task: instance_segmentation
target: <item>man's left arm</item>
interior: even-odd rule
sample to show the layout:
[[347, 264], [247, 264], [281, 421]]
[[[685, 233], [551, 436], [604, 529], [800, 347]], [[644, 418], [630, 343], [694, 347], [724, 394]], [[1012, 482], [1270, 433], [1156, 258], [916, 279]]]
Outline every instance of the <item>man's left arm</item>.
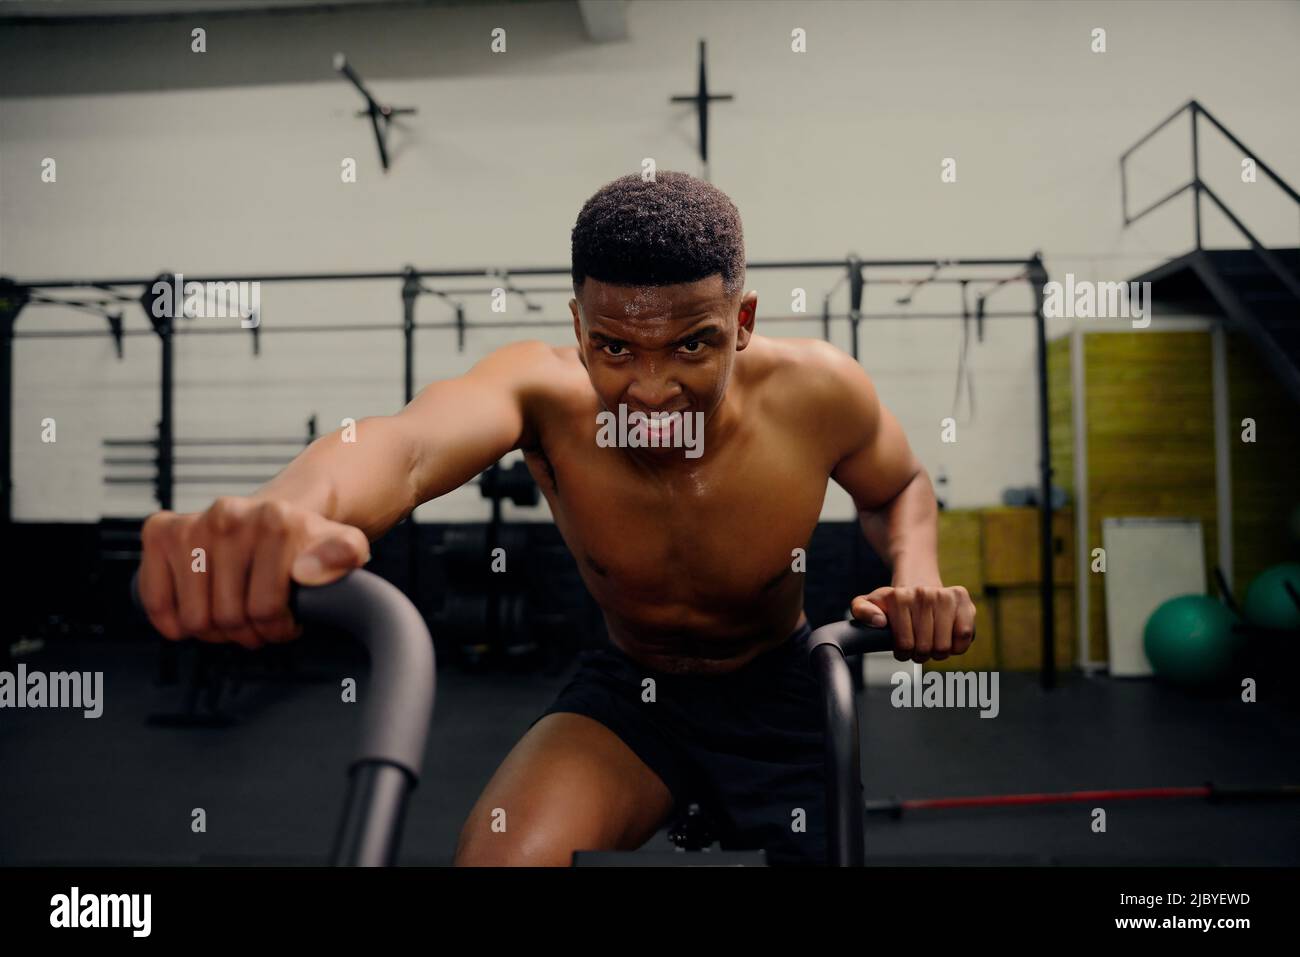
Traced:
[[839, 398], [827, 420], [834, 421], [833, 437], [840, 443], [832, 477], [852, 496], [863, 532], [870, 545], [892, 569], [891, 584], [853, 599], [851, 607], [854, 618], [875, 626], [890, 625], [896, 660], [941, 660], [966, 651], [975, 638], [975, 606], [964, 586], [942, 583], [938, 567], [937, 502], [929, 476], [914, 455], [899, 422], [879, 400], [870, 378], [856, 361], [841, 352], [842, 359], [831, 359], [830, 383]]

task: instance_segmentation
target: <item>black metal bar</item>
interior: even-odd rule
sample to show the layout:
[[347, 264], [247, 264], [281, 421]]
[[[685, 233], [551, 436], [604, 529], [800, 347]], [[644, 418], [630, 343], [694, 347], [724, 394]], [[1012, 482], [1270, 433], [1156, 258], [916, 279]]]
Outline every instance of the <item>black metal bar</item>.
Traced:
[[1175, 189], [1165, 196], [1149, 205], [1139, 212], [1126, 218], [1124, 222], [1126, 226], [1137, 221], [1170, 201], [1195, 186], [1195, 182], [1188, 182]]
[[[520, 294], [563, 294], [573, 297], [573, 287], [569, 286], [540, 286], [536, 287], [524, 286], [515, 287], [511, 290]], [[490, 289], [470, 288], [448, 288], [446, 289], [430, 289], [425, 291], [444, 296], [465, 295], [490, 295]]]
[[[389, 324], [310, 324], [286, 326], [260, 326], [254, 331], [260, 333], [311, 333], [401, 331], [402, 325]], [[15, 337], [23, 339], [98, 338], [113, 333], [102, 330], [62, 330], [19, 332]], [[211, 335], [240, 335], [250, 330], [232, 326], [227, 327], [176, 329], [172, 333], [176, 337]], [[128, 337], [154, 335], [153, 330], [123, 330], [121, 336]]]
[[1121, 163], [1137, 149], [1148, 141], [1177, 118], [1183, 112], [1197, 103], [1194, 99], [1180, 106], [1164, 120], [1127, 150], [1121, 154]]
[[[994, 286], [1022, 280], [1024, 274], [998, 279], [991, 277], [950, 277], [938, 276], [925, 278], [924, 285], [939, 285], [943, 284], [958, 285], [965, 283], [990, 283]], [[900, 285], [915, 286], [918, 281], [914, 278], [889, 277], [871, 276], [871, 285]]]
[[[833, 867], [861, 867], [865, 859], [864, 829], [862, 808], [859, 736], [855, 699], [850, 672], [842, 650], [832, 642], [815, 646], [812, 650], [810, 663], [814, 674], [823, 690], [825, 736], [825, 785], [828, 843], [826, 864]], [[845, 800], [844, 795], [857, 795], [857, 800]]]
[[1035, 333], [1036, 337], [1036, 368], [1039, 429], [1040, 477], [1040, 544], [1042, 624], [1043, 643], [1041, 660], [1040, 683], [1044, 690], [1051, 690], [1055, 685], [1056, 675], [1055, 646], [1053, 540], [1051, 486], [1052, 473], [1047, 368], [1047, 345], [1043, 304], [1048, 276], [1039, 254], [1035, 253], [1029, 270], [1036, 303]]
[[[392, 281], [406, 278], [406, 271], [372, 271], [368, 272], [300, 273], [255, 274], [239, 276], [232, 275], [209, 277], [186, 276], [186, 282], [320, 282], [343, 281]], [[60, 288], [96, 288], [103, 285], [118, 286], [143, 286], [152, 283], [152, 279], [113, 279], [109, 280], [58, 280], [20, 281], [19, 284], [31, 288], [53, 289]], [[446, 270], [419, 270], [419, 278], [496, 278], [500, 271], [498, 267]], [[534, 267], [510, 270], [512, 276], [570, 274], [570, 267]]]
[[697, 91], [690, 95], [675, 95], [670, 97], [670, 102], [686, 102], [694, 104], [697, 114], [697, 121], [699, 137], [699, 153], [705, 171], [704, 179], [708, 179], [709, 158], [708, 151], [709, 134], [708, 111], [712, 101], [731, 101], [734, 97], [729, 94], [711, 94], [708, 87], [706, 62], [707, 58], [706, 41], [702, 39], [699, 42], [699, 53]]
[[104, 316], [106, 313], [105, 306], [111, 301], [107, 300], [100, 302], [89, 302], [81, 300], [49, 298], [36, 294], [31, 298], [30, 305], [38, 306], [53, 305], [91, 313], [97, 316]]
[[1240, 610], [1234, 594], [1228, 583], [1221, 566], [1216, 565], [1214, 569], [1215, 579], [1219, 588], [1220, 598], [1229, 610], [1235, 614], [1240, 615]]
[[868, 628], [858, 622], [847, 620], [824, 625], [812, 632], [807, 641], [808, 665], [821, 689], [824, 711], [825, 810], [827, 822], [827, 865], [832, 866], [862, 866], [865, 862], [862, 781], [860, 757], [858, 712], [853, 679], [846, 657], [893, 649], [893, 639], [889, 630]]
[[[271, 326], [261, 323], [254, 330], [260, 334], [273, 333], [311, 333], [400, 331], [402, 326], [390, 323], [314, 324]], [[180, 336], [224, 335], [239, 335], [249, 331], [239, 326], [221, 326], [212, 328], [191, 327], [178, 330], [176, 334]]]
[[850, 308], [848, 317], [851, 331], [851, 354], [855, 360], [859, 360], [859, 325], [862, 315], [861, 311], [863, 294], [865, 287], [862, 261], [855, 256], [850, 256], [846, 262], [847, 276], [849, 287]]
[[415, 323], [415, 308], [420, 292], [420, 283], [413, 267], [406, 267], [401, 295], [403, 306], [403, 318], [402, 327], [404, 342], [404, 403], [409, 403], [413, 397], [413, 347]]
[[1300, 610], [1300, 591], [1297, 590], [1290, 580], [1284, 580], [1282, 583], [1285, 590], [1298, 610]]
[[173, 509], [174, 495], [174, 314], [176, 303], [165, 304], [161, 294], [155, 291], [159, 285], [170, 291], [176, 279], [172, 274], [162, 274], [147, 285], [140, 302], [160, 341], [160, 417], [157, 424], [157, 469], [155, 479], [155, 497], [161, 510]]
[[396, 861], [407, 800], [412, 784], [403, 768], [384, 762], [372, 761], [357, 764], [351, 771], [344, 813], [339, 825], [331, 858], [332, 866], [392, 866]]
[[[403, 280], [408, 274], [404, 271], [338, 273], [294, 273], [231, 275], [211, 277], [186, 277], [186, 282], [305, 282]], [[15, 280], [16, 284], [33, 289], [96, 288], [107, 286], [144, 286], [156, 281], [152, 279], [127, 278], [103, 280]], [[475, 278], [498, 279], [503, 270], [499, 267], [467, 267], [447, 270], [417, 270], [417, 278]], [[747, 269], [844, 269], [844, 259], [826, 260], [764, 261], [748, 263]], [[936, 261], [933, 257], [860, 260], [863, 268], [914, 267], [932, 267]], [[1024, 266], [1024, 258], [961, 258], [945, 260], [950, 266]], [[508, 275], [515, 276], [571, 275], [571, 266], [557, 267], [524, 267], [508, 269]]]
[[1193, 211], [1195, 242], [1195, 247], [1197, 251], [1203, 250], [1201, 224], [1201, 197], [1202, 185], [1199, 170], [1199, 157], [1198, 124], [1197, 119], [1198, 111], [1196, 101], [1191, 101], [1190, 117], [1192, 156]]
[[385, 117], [383, 130], [380, 125], [380, 114], [372, 104], [367, 112], [369, 116], [375, 136], [381, 161], [381, 166], [386, 172], [389, 168], [389, 160], [386, 145], [387, 120]]
[[123, 358], [124, 354], [123, 343], [123, 335], [124, 329], [122, 312], [119, 310], [105, 316], [109, 326], [109, 333], [114, 342], [116, 355], [119, 360]]
[[12, 493], [13, 487], [12, 458], [12, 440], [14, 385], [13, 342], [17, 318], [30, 298], [29, 291], [7, 279], [0, 279], [0, 377], [4, 378], [0, 386], [0, 528], [7, 530], [12, 521]]
[[1257, 168], [1262, 170], [1294, 201], [1300, 204], [1300, 194], [1286, 182], [1251, 150], [1247, 147], [1197, 101], [1193, 101], [1198, 112], [1208, 120], [1231, 142], [1254, 161]]
[[[421, 289], [420, 280], [413, 267], [407, 266], [401, 292], [403, 307], [404, 401], [404, 405], [409, 404], [414, 396], [414, 354], [415, 308]], [[408, 573], [408, 594], [412, 601], [418, 601], [419, 589], [419, 533], [414, 508], [406, 518], [406, 541]]]
[[[747, 269], [845, 268], [845, 258], [835, 260], [781, 261], [765, 261], [751, 262], [747, 265]], [[857, 259], [858, 263], [864, 268], [882, 268], [893, 267], [910, 268], [933, 267], [939, 260], [930, 258]], [[1025, 266], [1026, 260], [1022, 258], [951, 258], [942, 260], [948, 266]]]
[[372, 96], [361, 79], [355, 72], [347, 61], [345, 55], [340, 52], [335, 54], [333, 62], [334, 68], [348, 79], [365, 100], [368, 108], [379, 109], [380, 105]]

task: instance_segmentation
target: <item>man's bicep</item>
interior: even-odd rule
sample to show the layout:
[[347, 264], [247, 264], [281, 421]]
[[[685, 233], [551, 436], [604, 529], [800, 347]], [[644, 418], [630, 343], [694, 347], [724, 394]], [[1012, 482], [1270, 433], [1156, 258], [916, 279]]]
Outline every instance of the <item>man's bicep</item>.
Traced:
[[850, 494], [858, 509], [876, 509], [886, 504], [902, 491], [921, 469], [901, 425], [889, 409], [880, 401], [868, 376], [859, 368], [859, 374], [848, 373], [844, 385], [847, 390], [843, 410], [843, 433], [848, 447], [832, 470], [832, 478]]
[[526, 401], [536, 356], [528, 354], [531, 343], [518, 343], [494, 352], [462, 376], [432, 383], [419, 393], [396, 417], [407, 434], [413, 459], [411, 470], [417, 501], [426, 501], [458, 488], [521, 444], [526, 427]]

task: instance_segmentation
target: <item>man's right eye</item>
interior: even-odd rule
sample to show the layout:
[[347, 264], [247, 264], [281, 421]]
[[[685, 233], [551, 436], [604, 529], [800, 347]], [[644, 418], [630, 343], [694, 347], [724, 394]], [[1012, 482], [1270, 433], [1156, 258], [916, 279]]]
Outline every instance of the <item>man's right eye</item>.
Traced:
[[[606, 354], [613, 356], [618, 356], [626, 353], [622, 345], [615, 343], [609, 343], [602, 346], [602, 350], [606, 352]], [[610, 350], [623, 350], [618, 352], [612, 351]]]

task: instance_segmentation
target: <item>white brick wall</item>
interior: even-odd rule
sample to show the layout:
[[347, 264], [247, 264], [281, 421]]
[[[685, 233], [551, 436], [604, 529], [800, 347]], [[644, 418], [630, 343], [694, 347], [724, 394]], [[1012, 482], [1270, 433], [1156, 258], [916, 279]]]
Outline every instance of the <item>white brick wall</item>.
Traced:
[[[1191, 244], [1186, 202], [1126, 232], [1119, 225], [1118, 154], [1175, 107], [1194, 95], [1293, 183], [1300, 181], [1293, 91], [1300, 88], [1300, 5], [1276, 3], [968, 4], [667, 4], [639, 0], [628, 5], [630, 42], [595, 46], [584, 39], [573, 3], [351, 11], [311, 17], [253, 16], [212, 19], [206, 61], [188, 52], [188, 20], [0, 31], [0, 77], [25, 79], [0, 89], [0, 273], [20, 278], [146, 276], [168, 267], [194, 274], [567, 263], [569, 230], [581, 202], [598, 186], [653, 155], [662, 167], [696, 171], [693, 117], [666, 99], [693, 87], [697, 38], [709, 38], [711, 85], [738, 98], [713, 108], [713, 180], [735, 199], [745, 219], [749, 258], [1021, 256], [1041, 247], [1054, 275], [1119, 280]], [[156, 416], [157, 342], [131, 337], [119, 363], [108, 340], [20, 340], [15, 356], [15, 516], [21, 520], [79, 520], [148, 510], [147, 491], [102, 488], [99, 440], [149, 431]], [[990, 320], [984, 344], [971, 347], [978, 415], [953, 446], [939, 443], [939, 420], [951, 412], [959, 333], [957, 322], [881, 321], [863, 325], [862, 359], [932, 473], [947, 471], [952, 506], [995, 502], [1003, 486], [1036, 481], [1032, 325]], [[192, 337], [178, 343], [177, 434], [296, 434], [313, 410], [326, 430], [343, 418], [395, 411], [401, 401], [401, 334], [272, 335], [254, 361], [246, 337]], [[401, 321], [398, 282], [266, 286], [263, 323]], [[1267, 185], [1238, 182], [1239, 157], [1205, 132], [1207, 178], [1267, 241], [1297, 244], [1300, 222]], [[329, 54], [341, 46], [383, 99], [421, 109], [394, 138], [395, 167], [383, 177], [355, 92], [328, 72]], [[1134, 206], [1163, 194], [1184, 176], [1189, 148], [1184, 124], [1135, 160]], [[418, 381], [454, 375], [515, 333], [477, 332], [459, 356], [452, 331], [420, 333]], [[786, 315], [791, 285], [807, 287], [812, 314], [833, 275], [751, 274], [761, 315]], [[485, 518], [486, 503], [466, 489], [421, 509], [422, 519]], [[93, 315], [30, 308], [19, 330], [97, 327]], [[916, 297], [915, 311], [957, 310], [956, 289], [939, 286]], [[65, 92], [76, 73], [104, 77], [108, 92]], [[486, 48], [492, 26], [508, 28], [510, 53], [494, 58]], [[178, 507], [197, 508], [219, 490], [182, 488]], [[868, 310], [887, 311], [898, 287], [871, 288]], [[418, 306], [422, 321], [451, 318], [443, 304], [426, 296]], [[990, 308], [1027, 307], [1025, 290], [1007, 288]], [[818, 335], [818, 325], [761, 324], [779, 334]], [[847, 498], [832, 488], [825, 517], [848, 517]], [[342, 157], [358, 159], [360, 183], [339, 183]], [[1106, 27], [1110, 53], [1089, 53], [1089, 31]], [[282, 72], [275, 82], [249, 86], [239, 70]], [[789, 53], [790, 29], [808, 30], [809, 53]], [[942, 157], [958, 159], [958, 183], [939, 183]], [[40, 160], [58, 160], [58, 184], [40, 183]], [[563, 296], [546, 296], [545, 319], [567, 316]], [[1206, 240], [1224, 244], [1232, 236], [1209, 214]], [[42, 445], [39, 421], [57, 419], [58, 444]], [[497, 319], [477, 300], [469, 317]], [[130, 309], [128, 327], [145, 328], [140, 310]], [[571, 335], [559, 328], [540, 337], [564, 343]]]

